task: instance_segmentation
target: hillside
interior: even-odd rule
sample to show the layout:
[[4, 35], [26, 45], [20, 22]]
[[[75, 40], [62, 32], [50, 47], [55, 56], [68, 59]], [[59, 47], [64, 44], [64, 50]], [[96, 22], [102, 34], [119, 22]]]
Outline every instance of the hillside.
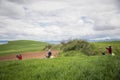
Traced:
[[[62, 47], [63, 47], [63, 51], [61, 50], [63, 52], [60, 52], [60, 56], [50, 59], [28, 59], [26, 60], [24, 59], [21, 61], [16, 60], [12, 61], [6, 61], [0, 62], [0, 80], [120, 80], [120, 75], [119, 77], [120, 71], [120, 58], [119, 54], [120, 48], [119, 50], [120, 43], [118, 42], [98, 42], [90, 43], [94, 45], [93, 50], [98, 50], [95, 52], [98, 52], [95, 56], [91, 55], [92, 56], [88, 56], [84, 53], [83, 52], [85, 51], [80, 51], [86, 49], [84, 50], [86, 50], [90, 48], [89, 43], [84, 42], [86, 45], [81, 48], [81, 44], [76, 46], [77, 41], [73, 42], [67, 43], [64, 47], [60, 45], [55, 45], [54, 48], [58, 49]], [[43, 50], [44, 46], [48, 45], [47, 43], [37, 42], [37, 43], [33, 41], [12, 41], [14, 42], [9, 42], [7, 45], [6, 43], [7, 49], [5, 47], [4, 51], [5, 49], [7, 50], [11, 48], [10, 46], [12, 46], [12, 48], [14, 48], [16, 44], [17, 47], [15, 48], [17, 52], [21, 46], [22, 47], [24, 47], [26, 50], [26, 47], [30, 47], [30, 46], [32, 47], [27, 49], [30, 51], [30, 49], [35, 49], [30, 45], [34, 45], [35, 48], [39, 47]], [[102, 49], [105, 50], [105, 47], [109, 46], [110, 45], [111, 45], [113, 49], [113, 51], [116, 55], [115, 56], [107, 55], [102, 55], [101, 53]], [[1, 46], [6, 46], [4, 45], [3, 45]], [[19, 48], [18, 45], [20, 46]], [[80, 41], [79, 43], [81, 43]], [[43, 46], [41, 47], [39, 46]], [[78, 49], [80, 48], [80, 50]], [[72, 45], [73, 44], [75, 45]]]
[[14, 54], [24, 52], [37, 51], [42, 51], [45, 46], [49, 44], [48, 43], [36, 41], [26, 40], [18, 40], [16, 41], [9, 41], [8, 44], [6, 44], [0, 45], [0, 55]]

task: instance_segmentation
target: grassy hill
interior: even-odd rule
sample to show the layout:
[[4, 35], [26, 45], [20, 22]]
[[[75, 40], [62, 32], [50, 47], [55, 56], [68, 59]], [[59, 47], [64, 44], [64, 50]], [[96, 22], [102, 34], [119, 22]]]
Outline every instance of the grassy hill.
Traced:
[[[119, 40], [118, 42], [98, 42], [90, 43], [94, 45], [93, 50], [97, 50], [98, 54], [94, 56], [89, 56], [85, 55], [84, 50], [83, 52], [81, 50], [85, 48], [83, 47], [79, 51], [78, 47], [80, 47], [81, 48], [81, 45], [74, 45], [68, 44], [67, 47], [63, 48], [66, 50], [67, 48], [70, 49], [70, 51], [63, 51], [60, 55], [59, 57], [50, 59], [33, 59], [18, 61], [10, 61], [0, 62], [0, 80], [120, 80], [120, 57], [119, 53], [120, 49], [120, 44]], [[8, 48], [9, 45], [10, 47], [10, 44], [11, 43], [13, 45], [14, 43], [16, 46], [21, 45], [21, 47], [22, 47], [26, 46], [25, 48], [28, 46], [26, 45], [30, 44], [28, 47], [33, 44], [36, 48], [41, 46], [37, 46], [39, 45], [43, 44], [42, 46], [46, 46], [46, 43], [40, 43], [42, 42], [35, 44], [37, 43], [33, 41], [22, 43], [25, 41], [22, 41], [21, 44], [17, 42], [11, 42], [7, 44], [7, 49], [3, 47], [4, 51], [6, 49], [6, 50], [10, 49], [11, 47]], [[104, 48], [108, 46], [111, 45], [113, 49], [113, 51], [116, 55], [115, 56], [107, 55], [103, 55], [102, 56], [101, 51], [106, 49]], [[55, 45], [54, 48], [58, 49], [62, 46], [60, 45]], [[19, 51], [20, 47], [16, 47], [16, 51], [18, 49]], [[87, 49], [89, 48], [89, 45], [86, 45]], [[39, 48], [41, 49], [45, 48], [43, 47]], [[26, 50], [30, 50], [30, 47], [29, 49]], [[74, 41], [73, 43], [71, 44], [74, 44]], [[15, 44], [17, 43], [18, 43], [17, 45]], [[13, 49], [15, 47], [14, 45]], [[74, 50], [71, 50], [72, 48]], [[33, 47], [32, 45], [31, 48]], [[87, 44], [89, 44], [88, 42]], [[76, 43], [76, 40], [75, 42]], [[22, 46], [23, 45], [25, 46]], [[86, 48], [85, 49], [86, 51]]]
[[9, 41], [8, 44], [6, 44], [0, 45], [0, 55], [4, 55], [13, 54], [24, 52], [37, 51], [41, 51], [47, 44], [48, 46], [48, 43], [36, 41], [26, 40], [19, 40], [15, 41]]

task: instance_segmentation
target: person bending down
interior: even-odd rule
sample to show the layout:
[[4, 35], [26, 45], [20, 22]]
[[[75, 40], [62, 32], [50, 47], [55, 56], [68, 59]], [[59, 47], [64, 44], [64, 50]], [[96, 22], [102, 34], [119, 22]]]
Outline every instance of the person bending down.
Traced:
[[48, 50], [48, 54], [47, 58], [50, 58], [52, 54], [50, 49]]

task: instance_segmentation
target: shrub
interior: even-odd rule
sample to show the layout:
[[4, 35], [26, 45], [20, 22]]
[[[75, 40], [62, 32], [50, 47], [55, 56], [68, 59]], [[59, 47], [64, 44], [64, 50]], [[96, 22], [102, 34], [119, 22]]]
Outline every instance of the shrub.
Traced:
[[93, 50], [94, 49], [94, 45], [89, 43], [90, 42], [88, 42], [84, 40], [72, 40], [68, 42], [63, 44], [62, 45], [61, 49], [65, 52], [70, 51], [77, 50], [75, 51], [79, 50], [85, 54], [87, 55], [91, 55], [95, 54]]

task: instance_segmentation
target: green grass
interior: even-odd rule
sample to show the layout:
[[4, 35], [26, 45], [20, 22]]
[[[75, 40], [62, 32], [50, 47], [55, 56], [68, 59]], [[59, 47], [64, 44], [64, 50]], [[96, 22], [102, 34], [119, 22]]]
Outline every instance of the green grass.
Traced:
[[48, 46], [48, 43], [36, 41], [26, 40], [20, 40], [16, 41], [9, 41], [8, 44], [6, 44], [0, 45], [0, 56], [3, 55], [14, 54], [26, 52], [33, 51], [41, 51], [47, 44]]
[[[51, 59], [33, 59], [18, 61], [19, 60], [12, 61], [8, 61], [0, 62], [0, 80], [120, 80], [120, 48], [120, 44], [119, 40], [118, 42], [113, 41], [115, 42], [99, 42], [91, 43], [95, 45], [94, 50], [95, 48], [96, 52], [99, 52], [99, 55], [91, 56], [87, 56], [82, 53], [80, 52], [82, 51], [78, 51], [72, 50], [74, 51], [61, 52], [59, 57]], [[16, 50], [15, 53], [20, 50], [27, 51], [32, 51], [32, 49], [36, 51], [37, 51], [36, 48], [38, 49], [39, 46], [40, 50], [44, 48], [47, 44], [48, 45], [47, 43], [43, 43], [39, 42], [37, 43], [33, 41], [22, 41], [20, 44], [20, 41], [16, 42], [9, 42], [9, 44], [3, 45], [0, 51], [8, 51], [8, 52], [3, 54], [9, 54], [13, 51], [10, 52], [13, 48]], [[115, 56], [107, 55], [101, 55], [101, 51], [105, 50], [105, 47], [109, 46], [110, 45], [111, 45], [113, 49], [113, 51], [116, 55]], [[53, 48], [59, 50], [61, 46], [62, 45], [53, 45]], [[25, 49], [22, 48], [24, 47]], [[27, 50], [25, 50], [26, 48]], [[28, 46], [28, 49], [27, 48]]]
[[62, 57], [51, 59], [34, 59], [30, 60], [16, 61], [0, 62], [0, 80], [120, 80], [120, 75], [119, 77], [120, 71], [120, 56], [84, 56], [78, 57], [80, 56], [76, 56], [72, 57]]

